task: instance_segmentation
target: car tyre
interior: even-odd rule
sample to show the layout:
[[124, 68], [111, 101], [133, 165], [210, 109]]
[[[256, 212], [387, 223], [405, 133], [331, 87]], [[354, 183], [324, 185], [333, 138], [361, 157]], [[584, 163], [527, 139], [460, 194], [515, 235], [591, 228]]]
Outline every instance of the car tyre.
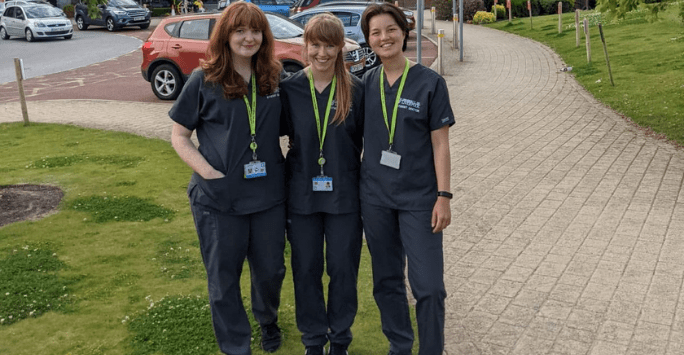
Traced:
[[361, 48], [362, 52], [366, 59], [365, 63], [366, 69], [367, 70], [379, 66], [381, 61], [375, 53], [368, 45], [365, 44], [361, 46]]
[[10, 37], [7, 33], [4, 27], [0, 27], [0, 37], [2, 40], [6, 40], [10, 38]]
[[164, 100], [172, 100], [177, 98], [181, 91], [183, 84], [183, 80], [177, 69], [173, 65], [165, 64], [158, 67], [153, 71], [150, 82], [153, 91], [158, 98]]
[[25, 31], [25, 35], [27, 43], [28, 42], [34, 42], [35, 40], [35, 39], [31, 30], [27, 28]]
[[63, 37], [65, 38], [63, 39], [68, 40], [72, 38], [72, 35], [68, 35]]
[[106, 27], [108, 31], [112, 32], [116, 30], [117, 29], [114, 21], [113, 18], [109, 17], [106, 20]]
[[149, 23], [144, 25], [139, 26], [140, 29], [143, 30], [148, 29], [150, 25]]
[[75, 20], [77, 27], [80, 31], [82, 31], [87, 30], [88, 26], [89, 25], [85, 24], [83, 17], [80, 15], [78, 15]]

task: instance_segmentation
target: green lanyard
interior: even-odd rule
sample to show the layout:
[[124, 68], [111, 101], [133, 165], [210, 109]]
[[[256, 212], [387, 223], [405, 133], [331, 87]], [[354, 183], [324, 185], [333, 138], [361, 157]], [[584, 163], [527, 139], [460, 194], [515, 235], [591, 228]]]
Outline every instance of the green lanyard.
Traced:
[[382, 66], [380, 76], [380, 92], [382, 107], [383, 115], [386, 126], [389, 132], [389, 150], [391, 151], [393, 145], [393, 141], [395, 133], [398, 106], [404, 86], [407, 75], [409, 69], [410, 63], [408, 59], [406, 59], [405, 67], [402, 75], [393, 110], [392, 121], [392, 126], [389, 125], [387, 112], [386, 107], [384, 84], [384, 65]]
[[250, 148], [253, 152], [253, 160], [256, 161], [257, 159], [256, 151], [257, 147], [257, 144], [255, 140], [256, 130], [256, 102], [257, 100], [255, 75], [252, 73], [251, 79], [252, 85], [252, 98], [251, 107], [246, 95], [242, 95], [247, 109], [250, 128], [251, 139]]
[[318, 163], [321, 167], [321, 172], [326, 160], [323, 156], [323, 147], [327, 131], [328, 121], [336, 86], [336, 76], [333, 76], [330, 92], [324, 118], [323, 127], [321, 127], [320, 117], [317, 102], [313, 75], [311, 69], [309, 69], [309, 80], [313, 107], [316, 123], [319, 142], [319, 147], [320, 151]]

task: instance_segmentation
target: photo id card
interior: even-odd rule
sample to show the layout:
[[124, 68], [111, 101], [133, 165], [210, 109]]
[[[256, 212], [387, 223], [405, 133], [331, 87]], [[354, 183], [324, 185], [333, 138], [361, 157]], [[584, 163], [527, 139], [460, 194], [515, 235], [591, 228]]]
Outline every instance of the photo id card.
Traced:
[[325, 176], [319, 176], [312, 178], [313, 187], [313, 191], [333, 191], [333, 180], [331, 177]]
[[398, 154], [392, 151], [384, 150], [382, 153], [381, 157], [380, 164], [383, 165], [396, 169], [400, 169], [400, 164], [401, 156]]
[[251, 179], [265, 176], [267, 175], [266, 170], [266, 163], [258, 161], [253, 161], [244, 165], [244, 179]]

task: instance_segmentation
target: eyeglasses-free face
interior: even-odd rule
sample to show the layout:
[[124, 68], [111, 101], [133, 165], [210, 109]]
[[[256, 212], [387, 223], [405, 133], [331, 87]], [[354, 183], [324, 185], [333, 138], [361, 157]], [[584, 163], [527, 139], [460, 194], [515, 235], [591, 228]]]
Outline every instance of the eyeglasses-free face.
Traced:
[[233, 56], [237, 59], [239, 58], [244, 59], [249, 59], [258, 52], [259, 49], [263, 40], [263, 35], [261, 30], [254, 29], [242, 26], [238, 28], [232, 33], [230, 35], [228, 45]]

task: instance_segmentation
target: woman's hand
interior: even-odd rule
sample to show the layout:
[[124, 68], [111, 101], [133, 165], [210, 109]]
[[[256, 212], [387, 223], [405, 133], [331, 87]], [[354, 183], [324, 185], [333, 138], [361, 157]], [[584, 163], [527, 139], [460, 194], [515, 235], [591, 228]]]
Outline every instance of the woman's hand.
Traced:
[[438, 233], [445, 229], [451, 222], [450, 199], [440, 196], [435, 203], [432, 213], [432, 220], [431, 225], [433, 233]]

